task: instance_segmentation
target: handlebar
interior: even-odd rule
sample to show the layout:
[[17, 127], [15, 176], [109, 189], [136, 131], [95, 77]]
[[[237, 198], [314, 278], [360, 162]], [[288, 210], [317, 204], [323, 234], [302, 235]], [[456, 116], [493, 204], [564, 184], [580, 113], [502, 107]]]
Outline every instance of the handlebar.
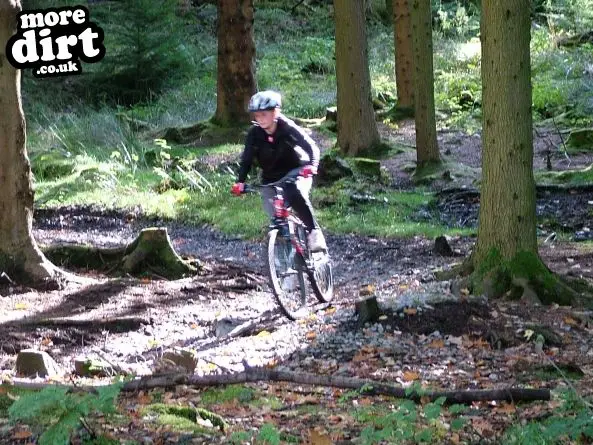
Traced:
[[243, 194], [248, 193], [255, 193], [259, 189], [269, 187], [274, 187], [282, 185], [296, 182], [296, 181], [300, 175], [301, 167], [289, 171], [285, 176], [278, 180], [274, 182], [266, 184], [244, 184]]

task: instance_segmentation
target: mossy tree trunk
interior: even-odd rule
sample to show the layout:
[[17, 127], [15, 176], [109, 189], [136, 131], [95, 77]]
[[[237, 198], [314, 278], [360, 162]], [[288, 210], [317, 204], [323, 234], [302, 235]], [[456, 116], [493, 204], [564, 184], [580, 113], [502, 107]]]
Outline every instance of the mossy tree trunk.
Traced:
[[398, 108], [413, 109], [414, 105], [414, 60], [410, 6], [410, 0], [392, 0], [392, 7], [391, 12], [393, 16], [395, 59], [395, 67], [397, 98], [397, 104]]
[[16, 32], [16, 17], [21, 8], [20, 1], [12, 0], [0, 0], [0, 191], [0, 272], [5, 272], [14, 279], [37, 286], [56, 284], [62, 276], [61, 272], [47, 260], [38, 248], [32, 234], [33, 201], [34, 197], [31, 180], [31, 170], [26, 148], [25, 118], [22, 107], [20, 86], [21, 82], [21, 72], [10, 65], [4, 53], [8, 39]]
[[440, 163], [440, 156], [437, 142], [434, 97], [433, 47], [432, 38], [432, 20], [430, 0], [411, 0], [411, 20], [413, 41], [414, 63], [414, 84], [415, 120], [416, 135], [417, 169], [420, 170], [431, 164]]
[[535, 297], [545, 303], [556, 301], [562, 304], [570, 303], [576, 294], [552, 274], [539, 258], [536, 234], [536, 191], [533, 170], [533, 157], [530, 54], [530, 0], [483, 0], [482, 5], [481, 35], [482, 41], [482, 95], [483, 99], [482, 168], [482, 181], [477, 244], [470, 259], [474, 272], [474, 281], [485, 293], [495, 297], [505, 295], [512, 297], [524, 297], [530, 301]]
[[217, 27], [218, 45], [217, 86], [217, 107], [214, 118], [214, 122], [223, 126], [231, 126], [250, 122], [250, 118], [247, 108], [250, 98], [256, 91], [255, 68], [255, 44], [253, 30], [254, 13], [253, 0], [218, 0], [218, 23]]
[[337, 119], [338, 135], [338, 144], [342, 153], [351, 156], [370, 150], [378, 144], [380, 140], [372, 104], [370, 75], [368, 64], [367, 36], [365, 19], [364, 2], [348, 0], [334, 0], [335, 22], [335, 45], [337, 88], [337, 101], [338, 115]]

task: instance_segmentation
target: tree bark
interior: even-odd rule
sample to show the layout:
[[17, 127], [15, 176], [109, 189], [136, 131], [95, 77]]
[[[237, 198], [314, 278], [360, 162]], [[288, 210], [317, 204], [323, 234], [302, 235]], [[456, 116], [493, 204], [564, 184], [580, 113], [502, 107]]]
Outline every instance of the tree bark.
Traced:
[[432, 20], [430, 0], [411, 0], [411, 16], [414, 58], [414, 79], [415, 91], [414, 95], [415, 107], [416, 142], [417, 158], [417, 170], [421, 169], [430, 164], [439, 163], [440, 158], [436, 134], [436, 127], [434, 95], [433, 49], [432, 36]]
[[525, 251], [537, 254], [536, 225], [536, 191], [533, 173], [533, 157], [530, 56], [530, 9], [528, 0], [483, 0], [481, 28], [482, 48], [483, 144], [481, 198], [479, 216], [478, 237], [474, 260], [478, 265], [494, 247], [504, 260], [511, 260], [518, 252]]
[[255, 68], [255, 44], [253, 30], [254, 13], [253, 0], [218, 0], [218, 23], [217, 27], [218, 41], [217, 90], [217, 107], [214, 120], [218, 125], [231, 126], [250, 122], [250, 116], [247, 109], [250, 98], [256, 91]]
[[368, 54], [364, 2], [348, 0], [334, 0], [335, 20], [336, 25], [335, 40], [338, 115], [337, 119], [338, 135], [338, 144], [343, 154], [354, 156], [365, 151], [369, 151], [381, 141], [379, 136], [372, 103], [370, 74], [368, 64]]
[[32, 234], [32, 222], [34, 195], [32, 187], [30, 165], [26, 149], [26, 139], [25, 120], [21, 100], [21, 72], [10, 65], [4, 53], [8, 39], [16, 32], [16, 14], [21, 11], [20, 0], [0, 0], [0, 191], [0, 272], [5, 272], [15, 280], [36, 286], [52, 287], [58, 285], [64, 274], [46, 259], [37, 246]]
[[392, 9], [394, 33], [395, 61], [395, 69], [397, 96], [397, 107], [411, 109], [414, 107], [414, 61], [412, 33], [410, 9], [410, 0], [393, 0]]

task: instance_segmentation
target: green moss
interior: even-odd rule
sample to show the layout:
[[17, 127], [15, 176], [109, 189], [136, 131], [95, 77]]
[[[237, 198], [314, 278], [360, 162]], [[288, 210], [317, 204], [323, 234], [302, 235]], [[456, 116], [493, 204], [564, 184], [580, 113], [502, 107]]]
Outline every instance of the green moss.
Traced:
[[201, 403], [206, 406], [233, 401], [237, 401], [244, 404], [254, 401], [256, 398], [256, 392], [254, 389], [241, 385], [230, 385], [221, 389], [213, 388], [206, 390], [201, 396]]
[[471, 277], [471, 285], [473, 293], [483, 293], [490, 298], [498, 298], [505, 295], [512, 299], [517, 299], [527, 295], [535, 295], [543, 304], [557, 303], [563, 305], [571, 304], [576, 294], [570, 287], [562, 283], [559, 277], [551, 272], [543, 263], [537, 253], [526, 251], [519, 252], [510, 260], [504, 260], [498, 248], [491, 248], [480, 263], [475, 266], [475, 270]]
[[176, 431], [212, 432], [212, 430], [207, 429], [197, 424], [198, 419], [209, 420], [214, 427], [224, 431], [227, 425], [223, 418], [207, 410], [200, 408], [194, 408], [186, 406], [178, 406], [159, 403], [149, 405], [141, 410], [142, 416], [156, 416], [156, 423], [167, 426]]

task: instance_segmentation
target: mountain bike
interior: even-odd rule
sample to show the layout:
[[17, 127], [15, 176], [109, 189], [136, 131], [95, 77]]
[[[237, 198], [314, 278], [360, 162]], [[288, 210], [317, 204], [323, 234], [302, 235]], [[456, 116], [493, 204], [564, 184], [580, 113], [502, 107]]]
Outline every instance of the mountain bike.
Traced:
[[279, 180], [275, 182], [263, 185], [254, 185], [246, 184], [242, 193], [256, 193], [260, 188], [270, 187], [274, 188], [274, 214], [271, 219], [265, 249], [270, 285], [275, 299], [283, 313], [292, 321], [308, 315], [307, 302], [308, 297], [306, 276], [318, 301], [322, 303], [328, 303], [332, 300], [334, 288], [331, 260], [328, 252], [311, 252], [308, 245], [306, 228], [304, 224], [295, 214], [284, 198], [284, 185], [297, 182], [299, 169], [295, 169]]

